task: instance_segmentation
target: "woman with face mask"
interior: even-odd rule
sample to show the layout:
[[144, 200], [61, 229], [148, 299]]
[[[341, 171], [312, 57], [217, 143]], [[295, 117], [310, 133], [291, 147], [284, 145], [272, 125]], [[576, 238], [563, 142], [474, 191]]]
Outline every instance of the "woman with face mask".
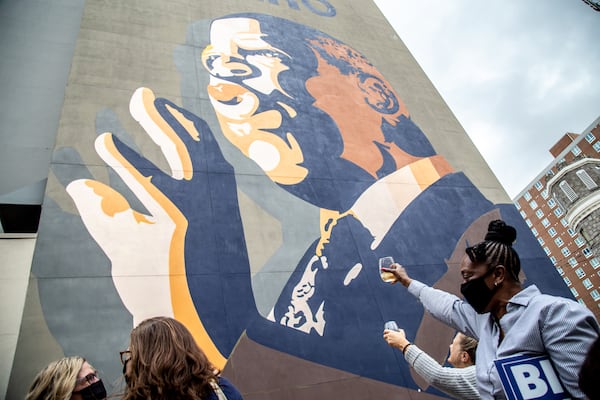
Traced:
[[38, 373], [31, 386], [24, 400], [98, 400], [105, 399], [107, 395], [102, 381], [98, 376], [94, 368], [83, 358], [78, 356], [61, 358], [51, 363]]
[[542, 294], [534, 284], [523, 288], [519, 280], [520, 260], [512, 245], [516, 238], [516, 230], [499, 219], [490, 223], [484, 241], [467, 248], [460, 269], [463, 280], [460, 290], [464, 297], [464, 301], [452, 294], [429, 287], [418, 281], [411, 279], [404, 268], [395, 263], [388, 271], [394, 274], [397, 281], [407, 288], [435, 318], [478, 340], [476, 372], [479, 391], [483, 399], [504, 398], [501, 380], [494, 361], [513, 356], [523, 355], [532, 356], [548, 356], [565, 390], [573, 399], [584, 399], [585, 395], [578, 386], [578, 373], [589, 348], [599, 334], [600, 328], [592, 313], [579, 303], [565, 298]]
[[407, 339], [403, 329], [385, 329], [383, 336], [385, 341], [391, 346], [401, 351], [405, 359], [426, 382], [447, 394], [459, 400], [476, 400], [480, 399], [477, 387], [475, 365], [477, 344], [476, 340], [461, 333], [457, 333], [449, 347], [449, 355], [447, 360], [454, 368], [441, 366], [437, 361]]
[[202, 350], [196, 343], [191, 333], [181, 322], [169, 317], [155, 317], [144, 320], [131, 331], [129, 349], [121, 352], [121, 357], [126, 384], [122, 400], [168, 400], [172, 399], [185, 400], [242, 400], [241, 394], [210, 362]]

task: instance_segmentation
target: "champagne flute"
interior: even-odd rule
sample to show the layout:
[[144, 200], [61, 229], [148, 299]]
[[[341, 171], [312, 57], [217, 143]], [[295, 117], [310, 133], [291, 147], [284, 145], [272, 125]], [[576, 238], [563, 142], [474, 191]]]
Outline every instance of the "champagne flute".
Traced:
[[381, 270], [384, 269], [389, 269], [392, 264], [394, 263], [394, 259], [390, 256], [386, 256], [379, 259], [379, 271], [381, 279], [385, 282], [391, 283], [396, 281], [397, 280], [393, 273]]

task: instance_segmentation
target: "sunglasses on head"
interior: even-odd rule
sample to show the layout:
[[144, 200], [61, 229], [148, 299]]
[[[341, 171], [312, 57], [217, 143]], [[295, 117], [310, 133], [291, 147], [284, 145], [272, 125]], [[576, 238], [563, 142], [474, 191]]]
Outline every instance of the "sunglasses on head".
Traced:
[[467, 247], [465, 251], [471, 262], [476, 263], [481, 263], [486, 261], [487, 259], [486, 251], [486, 247], [484, 242], [478, 244], [473, 246]]

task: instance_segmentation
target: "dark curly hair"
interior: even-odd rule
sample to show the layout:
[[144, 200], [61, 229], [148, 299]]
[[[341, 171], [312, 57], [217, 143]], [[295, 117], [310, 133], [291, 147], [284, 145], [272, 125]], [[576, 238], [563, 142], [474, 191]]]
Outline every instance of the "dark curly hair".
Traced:
[[173, 318], [163, 317], [154, 317], [141, 322], [130, 334], [130, 345], [131, 357], [127, 371], [126, 387], [123, 399], [130, 400], [146, 400], [187, 399], [200, 400], [208, 398], [212, 391], [210, 381], [216, 379], [219, 371], [214, 368], [204, 353], [196, 343], [192, 335], [184, 325]]
[[518, 255], [512, 246], [513, 243], [516, 239], [517, 233], [515, 228], [507, 224], [501, 220], [494, 220], [489, 223], [488, 231], [483, 241], [471, 247], [467, 247], [465, 251], [472, 262], [477, 263], [484, 263], [488, 265], [488, 269], [493, 268], [499, 265], [503, 265], [509, 272], [511, 277], [517, 282], [519, 281], [518, 276], [520, 272], [520, 260]]

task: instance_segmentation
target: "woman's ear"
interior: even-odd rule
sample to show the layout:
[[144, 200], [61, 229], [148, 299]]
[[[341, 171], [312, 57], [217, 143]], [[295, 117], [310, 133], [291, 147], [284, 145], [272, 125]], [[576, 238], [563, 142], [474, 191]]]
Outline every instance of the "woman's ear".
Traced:
[[468, 363], [470, 361], [470, 357], [468, 353], [467, 352], [463, 350], [462, 352], [461, 350], [461, 362], [464, 363]]
[[501, 264], [500, 264], [496, 266], [493, 275], [494, 273], [494, 281], [495, 286], [496, 286], [502, 283], [506, 277], [506, 275], [508, 272], [505, 266]]

